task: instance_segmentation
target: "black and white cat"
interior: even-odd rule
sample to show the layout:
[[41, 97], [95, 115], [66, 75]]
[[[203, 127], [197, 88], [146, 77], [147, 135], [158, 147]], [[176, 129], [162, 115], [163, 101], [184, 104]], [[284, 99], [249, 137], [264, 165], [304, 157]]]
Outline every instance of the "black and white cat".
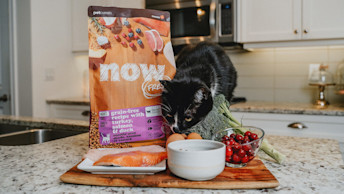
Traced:
[[206, 42], [202, 42], [196, 45], [191, 45], [184, 48], [178, 56], [176, 61], [177, 71], [173, 80], [169, 81], [164, 80], [160, 81], [164, 88], [162, 94], [162, 112], [164, 117], [175, 133], [185, 133], [191, 127], [200, 121], [211, 111], [213, 104], [213, 97], [217, 94], [224, 94], [229, 102], [233, 96], [233, 91], [236, 86], [237, 74], [235, 69], [229, 58], [221, 47], [215, 44]]

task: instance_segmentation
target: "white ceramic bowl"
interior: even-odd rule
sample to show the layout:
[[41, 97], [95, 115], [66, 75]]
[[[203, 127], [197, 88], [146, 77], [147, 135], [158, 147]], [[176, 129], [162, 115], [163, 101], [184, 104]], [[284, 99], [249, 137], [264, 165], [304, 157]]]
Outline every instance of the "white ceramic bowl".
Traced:
[[225, 166], [225, 151], [226, 145], [220, 142], [209, 140], [182, 140], [169, 143], [167, 148], [168, 156], [168, 167], [173, 174], [182, 178], [190, 180], [200, 181], [213, 179], [223, 171]]

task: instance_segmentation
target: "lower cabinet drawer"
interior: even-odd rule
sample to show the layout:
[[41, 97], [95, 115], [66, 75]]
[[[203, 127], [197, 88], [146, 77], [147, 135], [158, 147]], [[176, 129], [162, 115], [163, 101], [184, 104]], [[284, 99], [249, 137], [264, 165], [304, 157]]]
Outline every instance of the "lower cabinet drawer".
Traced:
[[[238, 120], [242, 122], [243, 125], [247, 125], [256, 126], [261, 128], [265, 130], [267, 134], [276, 135], [297, 136], [301, 137], [324, 138], [335, 139], [341, 142], [344, 142], [344, 117], [340, 116], [307, 115], [283, 114], [261, 113], [239, 112], [232, 112], [233, 116]], [[291, 124], [296, 122], [302, 123], [302, 124], [307, 127], [302, 129], [287, 127]]]
[[89, 120], [90, 112], [90, 107], [85, 105], [67, 105], [54, 104], [50, 105], [50, 117], [56, 118], [67, 119], [84, 120], [88, 121]]

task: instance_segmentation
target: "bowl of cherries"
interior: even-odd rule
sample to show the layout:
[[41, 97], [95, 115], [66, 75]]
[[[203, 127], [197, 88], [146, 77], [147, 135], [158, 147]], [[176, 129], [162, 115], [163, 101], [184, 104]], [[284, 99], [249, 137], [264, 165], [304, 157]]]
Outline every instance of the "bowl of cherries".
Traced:
[[250, 126], [237, 126], [239, 127], [229, 128], [218, 132], [213, 136], [213, 140], [220, 141], [226, 145], [226, 166], [231, 167], [238, 168], [246, 166], [248, 162], [250, 162], [256, 155], [263, 140], [265, 132], [261, 129], [256, 127]]

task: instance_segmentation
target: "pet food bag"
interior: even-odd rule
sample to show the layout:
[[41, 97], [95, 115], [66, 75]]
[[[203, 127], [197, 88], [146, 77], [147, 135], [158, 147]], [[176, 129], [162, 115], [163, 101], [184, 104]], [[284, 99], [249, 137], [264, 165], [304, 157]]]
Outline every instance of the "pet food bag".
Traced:
[[169, 12], [152, 10], [109, 7], [90, 6], [88, 10], [89, 60], [90, 102], [91, 109], [89, 138], [90, 148], [117, 147], [134, 147], [146, 145], [165, 145], [165, 134], [163, 118], [161, 112], [160, 98], [163, 87], [158, 80], [172, 80], [176, 70], [170, 35], [170, 17]]

